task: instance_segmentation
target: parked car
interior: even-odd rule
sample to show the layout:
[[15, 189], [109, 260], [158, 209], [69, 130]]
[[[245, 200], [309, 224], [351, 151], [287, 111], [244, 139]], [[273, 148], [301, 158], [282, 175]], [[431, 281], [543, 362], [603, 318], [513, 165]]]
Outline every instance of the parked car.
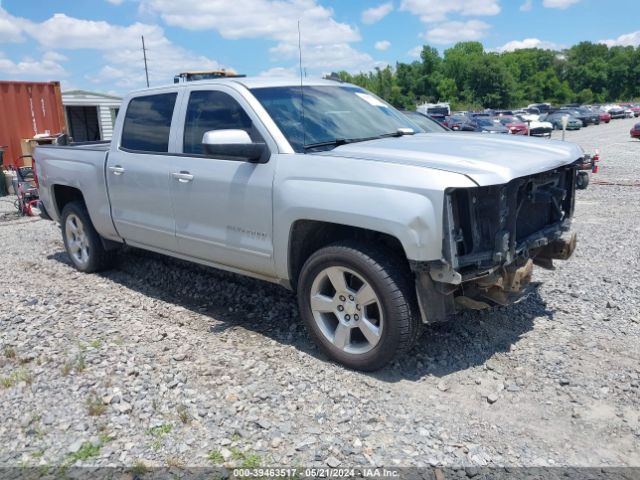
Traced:
[[443, 124], [449, 128], [454, 131], [475, 131], [476, 127], [472, 123], [472, 119], [466, 115], [457, 114], [449, 117], [446, 120]]
[[517, 117], [504, 115], [499, 117], [498, 118], [499, 123], [507, 128], [511, 134], [522, 135], [528, 135], [528, 129], [527, 124]]
[[618, 105], [606, 105], [600, 108], [603, 109], [601, 110], [608, 112], [611, 116], [612, 119], [618, 119], [625, 118], [626, 116], [625, 109], [621, 107]]
[[[528, 105], [527, 109], [536, 109], [540, 114], [547, 113], [552, 109], [552, 106], [548, 103], [537, 103], [539, 104], [534, 104]], [[530, 112], [533, 113], [535, 112]]]
[[638, 123], [634, 125], [630, 131], [630, 135], [632, 138], [636, 138], [640, 139], [640, 123]]
[[568, 116], [568, 120], [566, 128], [568, 130], [578, 130], [583, 127], [582, 121], [578, 119], [567, 113], [557, 111], [540, 118], [544, 121], [552, 124], [554, 129], [561, 130], [563, 129], [562, 120], [563, 116]]
[[451, 130], [442, 124], [429, 116], [416, 111], [402, 111], [402, 113], [425, 132], [446, 132]]
[[596, 114], [586, 109], [582, 108], [563, 108], [555, 111], [554, 113], [563, 115], [566, 114], [578, 119], [582, 122], [582, 126], [585, 127], [591, 124], [595, 125], [600, 123], [599, 115]]
[[[543, 137], [550, 138], [554, 128], [552, 123], [544, 121], [537, 120], [538, 117], [539, 119], [539, 115], [518, 115], [517, 117], [528, 126], [530, 136]], [[531, 120], [530, 117], [535, 117], [536, 120]]]
[[439, 133], [414, 133], [412, 122], [381, 99], [359, 87], [327, 80], [305, 81], [301, 95], [300, 79], [241, 78], [187, 82], [135, 92], [124, 98], [110, 143], [36, 147], [35, 154], [42, 204], [52, 219], [59, 222], [66, 251], [74, 268], [89, 273], [109, 267], [119, 247], [128, 245], [271, 281], [297, 291], [301, 318], [319, 347], [330, 358], [349, 367], [369, 371], [383, 367], [399, 353], [408, 351], [417, 339], [421, 325], [447, 320], [459, 308], [483, 308], [515, 302], [530, 280], [534, 263], [552, 270], [554, 259], [567, 259], [575, 249], [576, 237], [568, 232], [575, 205], [576, 162], [585, 155], [579, 146], [555, 141], [552, 146], [524, 137]]
[[600, 120], [600, 121], [608, 124], [611, 120], [611, 114], [605, 111], [600, 111], [598, 112]]
[[478, 116], [472, 119], [471, 124], [475, 129], [474, 131], [483, 133], [498, 134], [507, 134], [511, 133], [509, 129], [501, 124], [500, 122], [490, 117]]

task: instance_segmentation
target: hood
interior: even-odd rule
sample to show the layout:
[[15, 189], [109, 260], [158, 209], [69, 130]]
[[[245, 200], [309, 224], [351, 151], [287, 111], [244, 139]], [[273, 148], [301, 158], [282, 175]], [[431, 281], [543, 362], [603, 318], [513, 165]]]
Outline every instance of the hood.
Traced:
[[512, 179], [546, 171], [574, 162], [583, 156], [583, 150], [578, 146], [568, 142], [545, 140], [524, 136], [506, 135], [491, 135], [476, 133], [455, 133], [451, 132], [408, 135], [343, 145], [326, 152], [318, 152], [312, 154], [418, 166], [458, 173], [467, 176], [480, 186], [506, 183]]

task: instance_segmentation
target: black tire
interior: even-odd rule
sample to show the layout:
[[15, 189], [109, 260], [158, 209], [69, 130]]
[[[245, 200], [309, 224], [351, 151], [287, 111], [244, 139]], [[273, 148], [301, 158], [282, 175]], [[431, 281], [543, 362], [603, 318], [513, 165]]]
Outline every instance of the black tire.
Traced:
[[[392, 251], [356, 242], [344, 242], [323, 248], [315, 252], [304, 264], [298, 282], [298, 299], [301, 315], [308, 331], [322, 351], [333, 360], [349, 368], [364, 371], [374, 371], [383, 367], [398, 355], [407, 351], [414, 345], [420, 330], [420, 323], [415, 293], [414, 278], [405, 260], [396, 255]], [[311, 293], [315, 278], [329, 267], [341, 267], [353, 271], [372, 287], [379, 300], [384, 321], [378, 343], [369, 352], [356, 354], [346, 352], [338, 348], [323, 334], [314, 317], [311, 306]]]
[[[111, 266], [115, 258], [115, 252], [105, 250], [100, 236], [95, 229], [92, 223], [85, 205], [81, 202], [69, 202], [63, 209], [61, 215], [61, 220], [62, 234], [65, 248], [74, 267], [78, 270], [87, 273], [103, 270]], [[67, 223], [71, 216], [75, 216], [81, 222], [85, 240], [87, 257], [86, 261], [80, 261], [72, 251], [70, 245], [73, 240], [68, 232]]]
[[582, 190], [586, 189], [589, 184], [589, 177], [588, 172], [580, 171], [577, 173], [576, 184], [576, 188]]

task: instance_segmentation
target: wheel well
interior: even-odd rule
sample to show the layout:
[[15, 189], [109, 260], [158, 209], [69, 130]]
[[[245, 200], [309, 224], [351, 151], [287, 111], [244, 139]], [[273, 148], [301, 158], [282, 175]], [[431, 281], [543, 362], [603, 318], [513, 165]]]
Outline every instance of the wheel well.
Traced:
[[55, 203], [59, 216], [60, 216], [63, 209], [68, 203], [75, 201], [79, 201], [85, 203], [82, 193], [78, 188], [72, 187], [64, 185], [54, 185], [53, 190], [54, 199]]
[[382, 245], [391, 251], [397, 253], [399, 257], [406, 261], [406, 255], [401, 243], [397, 238], [387, 234], [371, 230], [350, 226], [325, 222], [308, 220], [296, 221], [291, 230], [289, 242], [289, 275], [291, 286], [295, 289], [300, 272], [307, 259], [315, 252], [324, 247], [337, 242], [349, 240], [356, 240], [370, 242]]

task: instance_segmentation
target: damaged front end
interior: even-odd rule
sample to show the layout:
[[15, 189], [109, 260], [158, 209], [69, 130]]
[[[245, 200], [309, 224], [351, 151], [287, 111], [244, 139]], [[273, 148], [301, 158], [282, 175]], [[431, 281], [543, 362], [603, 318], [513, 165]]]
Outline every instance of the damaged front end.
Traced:
[[515, 179], [506, 184], [480, 187], [449, 189], [445, 195], [443, 229], [443, 258], [437, 261], [413, 263], [419, 304], [424, 323], [441, 322], [461, 308], [481, 309], [496, 305], [508, 305], [521, 297], [530, 281], [534, 264], [552, 270], [554, 259], [564, 260], [572, 256], [576, 243], [576, 235], [568, 233], [575, 203], [576, 163], [539, 174]]

